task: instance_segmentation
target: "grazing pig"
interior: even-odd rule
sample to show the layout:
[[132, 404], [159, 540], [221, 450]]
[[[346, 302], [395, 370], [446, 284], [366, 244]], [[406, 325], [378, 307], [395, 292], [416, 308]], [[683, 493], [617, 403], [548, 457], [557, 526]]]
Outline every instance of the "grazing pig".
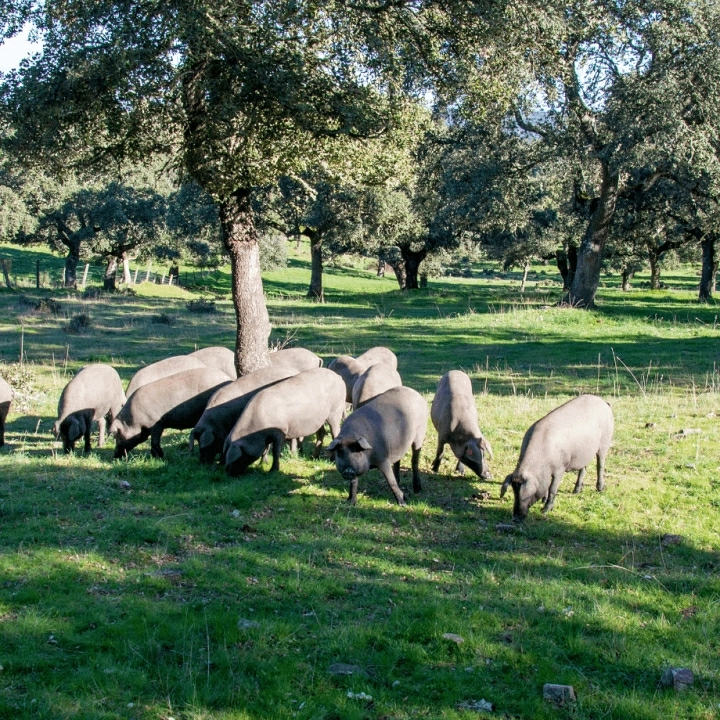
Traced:
[[5, 444], [4, 438], [6, 419], [9, 411], [13, 396], [13, 392], [11, 386], [0, 376], [0, 448]]
[[140, 369], [135, 374], [131, 379], [126, 390], [126, 395], [128, 399], [139, 388], [147, 384], [166, 377], [182, 372], [193, 369], [200, 369], [208, 367], [202, 361], [195, 357], [187, 355], [183, 356], [174, 356], [158, 361]]
[[316, 432], [316, 443], [314, 458], [318, 456], [325, 433], [325, 422], [329, 424], [332, 437], [337, 436], [345, 406], [345, 388], [341, 378], [329, 370], [320, 368], [305, 371], [259, 391], [250, 401], [225, 441], [223, 452], [225, 458], [226, 470], [229, 475], [242, 474], [250, 464], [262, 456], [267, 446], [272, 444], [273, 460], [271, 471], [279, 470], [279, 457], [285, 439], [303, 438]]
[[492, 458], [492, 452], [489, 444], [479, 429], [477, 410], [469, 376], [462, 371], [452, 370], [445, 374], [440, 380], [431, 408], [431, 420], [438, 434], [438, 445], [435, 459], [432, 466], [433, 472], [437, 473], [442, 459], [445, 444], [449, 444], [457, 460], [456, 470], [464, 475], [465, 464], [481, 478], [486, 479], [491, 477], [485, 458], [485, 453]]
[[58, 405], [58, 418], [53, 429], [55, 436], [61, 439], [65, 454], [74, 450], [76, 441], [84, 435], [84, 451], [89, 452], [91, 448], [91, 430], [93, 421], [97, 421], [99, 426], [99, 447], [105, 443], [106, 417], [112, 422], [125, 403], [125, 395], [123, 391], [121, 379], [115, 369], [105, 364], [91, 364], [80, 369], [63, 390]]
[[235, 356], [232, 350], [221, 346], [212, 346], [198, 350], [189, 354], [188, 357], [194, 357], [208, 367], [217, 369], [223, 372], [232, 379], [237, 378], [237, 372], [235, 366]]
[[164, 454], [160, 446], [161, 436], [165, 428], [185, 429], [192, 428], [198, 422], [211, 396], [221, 387], [232, 381], [220, 370], [204, 367], [188, 370], [155, 381], [142, 386], [131, 395], [109, 429], [116, 437], [115, 458], [122, 457], [150, 436], [152, 457], [163, 458]]
[[382, 346], [376, 346], [359, 355], [356, 359], [366, 369], [375, 364], [379, 363], [383, 363], [389, 366], [396, 371], [398, 364], [396, 355], [386, 347]]
[[599, 397], [587, 394], [579, 396], [567, 402], [533, 424], [524, 435], [518, 463], [514, 472], [506, 477], [501, 490], [501, 498], [511, 485], [515, 497], [513, 514], [515, 520], [522, 520], [527, 516], [530, 506], [539, 499], [545, 499], [544, 513], [552, 509], [557, 491], [564, 473], [568, 471], [579, 471], [574, 493], [578, 493], [582, 490], [586, 467], [593, 457], [597, 457], [597, 491], [604, 490], [604, 461], [612, 439], [614, 428], [613, 414], [609, 405]]
[[352, 403], [352, 397], [354, 384], [367, 368], [367, 367], [357, 361], [356, 359], [349, 356], [339, 356], [328, 365], [328, 369], [336, 373], [342, 378], [346, 388], [346, 402]]
[[189, 448], [192, 452], [194, 440], [198, 440], [200, 459], [201, 463], [211, 463], [218, 453], [222, 452], [225, 439], [251, 399], [261, 390], [298, 373], [295, 369], [282, 364], [276, 367], [271, 366], [241, 377], [219, 389], [210, 399], [201, 417], [190, 434]]
[[299, 373], [308, 370], [322, 367], [323, 363], [321, 358], [305, 348], [288, 348], [269, 353], [270, 366], [275, 366], [284, 365], [295, 370]]
[[391, 368], [390, 366], [380, 362], [371, 366], [361, 374], [355, 382], [352, 389], [352, 404], [354, 411], [373, 398], [394, 387], [402, 386], [402, 382], [401, 378], [397, 371]]
[[355, 505], [357, 498], [358, 477], [372, 468], [378, 468], [384, 475], [399, 505], [406, 505], [403, 494], [398, 485], [400, 477], [400, 460], [410, 447], [412, 450], [413, 490], [420, 493], [419, 456], [427, 428], [428, 414], [427, 404], [420, 394], [410, 388], [400, 386], [390, 389], [374, 398], [350, 415], [345, 421], [339, 434], [327, 448], [334, 456], [336, 466], [343, 478], [350, 481], [348, 503]]

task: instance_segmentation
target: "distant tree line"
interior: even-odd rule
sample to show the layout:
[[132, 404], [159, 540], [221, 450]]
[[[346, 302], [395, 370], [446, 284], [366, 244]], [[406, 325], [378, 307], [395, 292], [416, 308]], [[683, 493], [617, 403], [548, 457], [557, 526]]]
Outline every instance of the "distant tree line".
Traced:
[[269, 324], [260, 275], [260, 237], [308, 237], [313, 255], [309, 296], [322, 300], [322, 268], [329, 255], [350, 251], [377, 258], [379, 269], [391, 266], [402, 289], [417, 289], [444, 258], [478, 251], [525, 271], [535, 259], [556, 262], [564, 284], [562, 303], [579, 308], [593, 308], [603, 267], [616, 270], [627, 289], [634, 273], [647, 264], [656, 288], [661, 259], [670, 252], [702, 261], [699, 300], [712, 298], [717, 269], [720, 67], [720, 7], [712, 0], [579, 0], [557, 4], [527, 0], [484, 2], [411, 0], [252, 2], [223, 0], [171, 3], [20, 0], [3, 3], [0, 36], [9, 38], [30, 22], [43, 40], [43, 49], [0, 82], [1, 195], [0, 234], [27, 242], [46, 242], [66, 254], [66, 279], [72, 285], [82, 253], [105, 258], [109, 279], [128, 258], [188, 253], [206, 264], [223, 255], [231, 259], [237, 327], [236, 363], [241, 373], [266, 365]]

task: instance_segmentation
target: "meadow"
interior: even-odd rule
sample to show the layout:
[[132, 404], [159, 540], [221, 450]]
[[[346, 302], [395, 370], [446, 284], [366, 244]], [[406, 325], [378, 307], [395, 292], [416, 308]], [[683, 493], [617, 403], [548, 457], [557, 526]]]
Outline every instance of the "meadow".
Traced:
[[[306, 346], [326, 359], [384, 344], [396, 352], [403, 381], [431, 400], [438, 378], [449, 369], [462, 368], [472, 377], [482, 429], [493, 446], [492, 480], [456, 476], [448, 451], [438, 474], [430, 472], [437, 437], [430, 426], [422, 456], [423, 493], [412, 494], [408, 455], [402, 469], [409, 505], [401, 509], [376, 470], [361, 478], [357, 507], [346, 506], [347, 488], [330, 461], [285, 455], [277, 474], [256, 466], [243, 478], [229, 479], [221, 467], [204, 468], [187, 449], [187, 433], [169, 432], [163, 440], [165, 461], [152, 459], [145, 443], [126, 461], [112, 460], [112, 442], [88, 455], [65, 456], [50, 433], [60, 392], [75, 370], [90, 362], [110, 362], [127, 382], [140, 365], [207, 345], [234, 343], [234, 322], [226, 268], [204, 274], [184, 267], [187, 289], [141, 283], [130, 293], [83, 298], [81, 293], [28, 287], [0, 288], [0, 373], [19, 389], [0, 456], [0, 717], [174, 720], [405, 720], [411, 718], [716, 718], [720, 713], [720, 478], [720, 329], [717, 306], [695, 303], [697, 278], [686, 268], [664, 273], [665, 290], [620, 292], [618, 278], [606, 277], [597, 312], [585, 313], [555, 307], [561, 289], [553, 266], [533, 268], [527, 292], [519, 295], [519, 275], [486, 265], [472, 278], [431, 280], [426, 290], [404, 294], [361, 263], [340, 262], [326, 269], [324, 305], [304, 299], [310, 269], [306, 246], [291, 252], [288, 267], [263, 276], [275, 343]], [[607, 491], [598, 494], [591, 467], [582, 495], [572, 495], [573, 480], [566, 476], [552, 512], [543, 517], [535, 505], [525, 523], [511, 527], [512, 499], [499, 499], [500, 483], [514, 468], [523, 434], [533, 421], [578, 392], [597, 392], [611, 403], [616, 419], [615, 439], [607, 461]], [[667, 667], [690, 667], [696, 683], [682, 694], [658, 685]], [[559, 708], [542, 699], [542, 685], [549, 682], [574, 685], [578, 701]], [[49, 269], [63, 262], [44, 253], [3, 246], [19, 273], [40, 255]], [[215, 301], [217, 313], [191, 314], [186, 304], [201, 297]], [[72, 318], [85, 315], [89, 326], [71, 331]], [[339, 663], [354, 667], [354, 674], [336, 674]]]

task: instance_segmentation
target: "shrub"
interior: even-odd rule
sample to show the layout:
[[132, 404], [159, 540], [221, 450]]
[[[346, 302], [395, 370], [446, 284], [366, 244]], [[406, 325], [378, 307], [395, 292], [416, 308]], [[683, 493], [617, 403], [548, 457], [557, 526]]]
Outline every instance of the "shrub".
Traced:
[[176, 316], [170, 315], [166, 313], [160, 313], [151, 317], [151, 324], [167, 325], [168, 326], [173, 325], [176, 321]]
[[259, 240], [260, 263], [262, 271], [270, 271], [287, 267], [287, 241], [285, 236], [277, 234], [262, 234]]
[[70, 320], [69, 325], [65, 326], [64, 331], [72, 333], [82, 333], [88, 329], [89, 329], [92, 324], [92, 319], [87, 313], [82, 313], [77, 315], [72, 316]]
[[90, 287], [85, 289], [82, 295], [82, 299], [97, 299], [103, 296], [106, 292], [100, 287]]
[[188, 312], [198, 314], [207, 314], [216, 313], [217, 309], [214, 301], [203, 298], [198, 298], [200, 299], [188, 301], [186, 305]]

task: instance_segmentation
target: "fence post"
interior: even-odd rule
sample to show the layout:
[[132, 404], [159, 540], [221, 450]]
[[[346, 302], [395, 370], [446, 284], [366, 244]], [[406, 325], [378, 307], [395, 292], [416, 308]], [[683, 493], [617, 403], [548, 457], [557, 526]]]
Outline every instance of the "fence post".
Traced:
[[40, 289], [40, 260], [36, 258], [36, 289]]
[[145, 282], [149, 282], [151, 270], [151, 266], [152, 264], [151, 260], [149, 260], [147, 269], [146, 273]]
[[85, 288], [88, 274], [89, 267], [89, 263], [86, 263], [83, 275], [83, 279], [82, 283], [83, 289]]
[[136, 268], [133, 279], [133, 283], [131, 284], [136, 285], [137, 283], [137, 278], [139, 270], [139, 268]]

